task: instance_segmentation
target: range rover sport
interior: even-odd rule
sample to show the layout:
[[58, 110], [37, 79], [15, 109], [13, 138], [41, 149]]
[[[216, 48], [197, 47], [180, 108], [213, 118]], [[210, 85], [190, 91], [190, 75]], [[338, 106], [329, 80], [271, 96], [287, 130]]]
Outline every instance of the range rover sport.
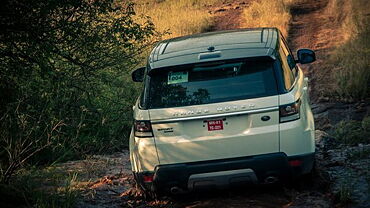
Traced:
[[198, 189], [212, 187], [221, 188], [244, 184], [273, 183], [277, 181], [286, 181], [311, 172], [314, 162], [315, 147], [314, 142], [314, 120], [309, 104], [308, 81], [297, 63], [304, 64], [315, 61], [314, 51], [307, 49], [297, 50], [297, 60], [293, 55], [280, 31], [275, 28], [256, 28], [204, 33], [165, 40], [156, 45], [148, 58], [146, 67], [139, 68], [132, 73], [133, 81], [144, 83], [144, 89], [133, 108], [134, 123], [130, 137], [130, 159], [135, 179], [146, 192], [165, 193], [185, 193]]

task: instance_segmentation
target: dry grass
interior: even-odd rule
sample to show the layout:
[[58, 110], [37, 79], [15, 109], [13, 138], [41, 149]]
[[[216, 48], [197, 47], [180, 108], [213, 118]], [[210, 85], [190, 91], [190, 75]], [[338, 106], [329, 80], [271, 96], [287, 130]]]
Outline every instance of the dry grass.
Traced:
[[198, 33], [206, 31], [210, 29], [214, 23], [212, 18], [205, 7], [208, 5], [211, 5], [221, 0], [166, 0], [168, 1], [160, 0], [136, 0], [135, 2], [136, 4], [135, 9], [138, 15], [149, 16], [152, 20], [157, 30], [162, 33], [167, 32], [162, 38], [166, 39], [169, 38]]
[[334, 22], [336, 22], [341, 23], [340, 32], [342, 36], [342, 41], [344, 42], [351, 38], [352, 34], [349, 32], [356, 31], [357, 29], [351, 20], [352, 4], [352, 0], [329, 0], [327, 7], [326, 5], [326, 10], [325, 12], [332, 17]]
[[255, 1], [248, 7], [244, 9], [243, 14], [244, 20], [242, 26], [245, 27], [276, 27], [281, 30], [284, 36], [287, 36], [288, 32], [289, 24], [291, 17], [288, 7], [296, 1], [294, 0], [261, 0]]
[[349, 11], [341, 13], [335, 10], [340, 8], [343, 5], [341, 0], [333, 0], [334, 2], [329, 9], [331, 9], [333, 13], [337, 14], [337, 21], [342, 22], [342, 26], [339, 32], [343, 34], [346, 41], [336, 49], [332, 55], [330, 61], [338, 70], [335, 74], [335, 78], [336, 86], [333, 90], [343, 99], [360, 100], [368, 97], [370, 92], [370, 22], [370, 13], [367, 8], [370, 8], [370, 2], [367, 0], [351, 0], [346, 8], [341, 8]]

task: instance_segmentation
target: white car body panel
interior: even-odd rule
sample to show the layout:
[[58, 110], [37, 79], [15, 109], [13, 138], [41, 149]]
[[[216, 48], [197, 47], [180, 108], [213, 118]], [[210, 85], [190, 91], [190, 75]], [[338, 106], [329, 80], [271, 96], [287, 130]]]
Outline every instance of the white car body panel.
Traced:
[[[150, 171], [154, 170], [155, 166], [159, 164], [155, 143], [154, 138], [152, 137], [144, 137], [146, 138], [135, 137], [132, 128], [129, 141], [130, 156], [132, 169], [135, 172]], [[149, 120], [149, 114], [148, 110], [141, 110], [138, 105], [137, 101], [136, 104], [133, 108], [134, 112], [134, 120]]]
[[[211, 160], [240, 157], [261, 154], [271, 153], [279, 151], [279, 136], [278, 134], [279, 122], [278, 109], [273, 111], [253, 114], [219, 117], [224, 119], [224, 130], [208, 131], [207, 124], [204, 123], [205, 119], [200, 119], [173, 123], [153, 124], [154, 133], [160, 164], [165, 164], [189, 162], [193, 162], [205, 160]], [[270, 120], [262, 124], [261, 116], [271, 116]], [[172, 128], [174, 132], [164, 133], [157, 130], [159, 129], [167, 129]]]
[[153, 171], [155, 167], [155, 166], [159, 164], [156, 148], [155, 142], [153, 137], [149, 137], [143, 138], [135, 137], [131, 132], [130, 139], [130, 147], [129, 145], [130, 153], [131, 165], [133, 172]]
[[295, 155], [315, 152], [314, 137], [314, 120], [313, 115], [310, 109], [307, 88], [308, 90], [308, 85], [307, 81], [304, 77], [303, 73], [299, 67], [299, 74], [297, 78], [294, 86], [290, 92], [285, 94], [279, 95], [280, 105], [292, 103], [298, 100], [301, 100], [300, 116], [299, 120], [283, 123], [280, 124], [280, 151], [285, 153], [289, 156], [293, 156]]

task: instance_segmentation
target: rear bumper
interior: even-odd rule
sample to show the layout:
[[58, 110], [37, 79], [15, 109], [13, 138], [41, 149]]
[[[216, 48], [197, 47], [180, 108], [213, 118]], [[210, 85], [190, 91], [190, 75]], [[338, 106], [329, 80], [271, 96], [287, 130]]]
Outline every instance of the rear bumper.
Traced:
[[[146, 188], [154, 189], [159, 192], [169, 192], [174, 187], [184, 191], [190, 191], [201, 186], [224, 187], [249, 183], [256, 184], [261, 183], [265, 183], [268, 177], [277, 179], [281, 181], [287, 181], [295, 178], [303, 174], [309, 173], [313, 167], [314, 159], [314, 153], [292, 156], [288, 157], [285, 153], [275, 153], [253, 156], [229, 159], [176, 164], [164, 165], [157, 165], [154, 173], [149, 172], [135, 174], [136, 180]], [[154, 175], [152, 183], [144, 183], [143, 177], [151, 174]]]

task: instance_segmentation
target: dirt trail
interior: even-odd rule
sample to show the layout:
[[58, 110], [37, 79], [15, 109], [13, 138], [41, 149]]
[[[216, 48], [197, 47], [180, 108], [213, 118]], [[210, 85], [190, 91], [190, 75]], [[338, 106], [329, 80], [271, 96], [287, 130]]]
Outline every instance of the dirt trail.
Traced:
[[300, 65], [309, 79], [310, 91], [310, 97], [313, 102], [312, 107], [315, 116], [316, 128], [322, 130], [326, 130], [331, 128], [340, 121], [344, 119], [362, 120], [363, 116], [370, 112], [370, 106], [365, 103], [358, 103], [355, 105], [351, 103], [327, 102], [331, 99], [325, 95], [324, 91], [327, 87], [331, 87], [330, 83], [333, 77], [336, 72], [332, 65], [328, 64], [328, 60], [334, 48], [346, 41], [348, 34], [342, 33], [341, 27], [347, 15], [351, 14], [350, 5], [350, 1], [341, 1], [341, 5], [336, 4], [337, 2], [333, 0], [301, 0], [291, 7], [292, 20], [289, 27], [288, 41], [294, 52], [300, 48], [309, 48], [315, 50], [317, 61], [312, 64], [304, 65]]
[[[337, 9], [342, 12], [340, 15], [334, 14], [331, 8], [335, 6], [335, 1], [327, 0], [318, 0], [312, 1], [306, 0], [302, 0], [291, 7], [292, 20], [289, 26], [289, 30], [288, 41], [294, 52], [295, 51], [300, 48], [308, 48], [313, 49], [316, 53], [317, 61], [309, 65], [302, 65], [302, 67], [311, 80], [311, 98], [317, 102], [323, 101], [320, 90], [327, 85], [327, 77], [331, 76], [331, 70], [327, 69], [326, 63], [329, 55], [333, 48], [344, 42], [345, 38], [343, 33], [339, 32], [342, 25], [342, 22], [346, 15], [349, 15], [349, 1], [342, 1], [342, 7]], [[316, 73], [319, 69], [321, 73]]]
[[76, 207], [87, 208], [97, 208], [140, 207], [144, 208], [151, 207], [184, 207], [191, 208], [214, 207], [229, 207], [231, 208], [254, 207], [329, 207], [329, 203], [324, 194], [317, 190], [317, 182], [314, 187], [309, 181], [305, 183], [300, 184], [294, 188], [289, 188], [278, 185], [241, 187], [243, 188], [238, 189], [214, 191], [205, 193], [197, 193], [170, 198], [165, 197], [158, 200], [151, 200], [147, 201], [137, 192], [130, 168], [128, 151], [124, 151], [113, 155], [103, 156], [95, 156], [86, 160], [68, 162], [56, 167], [62, 169], [67, 172], [78, 172], [79, 176], [79, 185], [82, 197], [78, 202]]
[[213, 5], [209, 6], [208, 11], [213, 17], [215, 22], [214, 26], [210, 29], [213, 31], [221, 30], [236, 29], [241, 27], [241, 25], [243, 18], [241, 17], [243, 9], [249, 6], [250, 2], [254, 1], [252, 0], [225, 0], [220, 3], [215, 5]]
[[[335, 24], [338, 21], [334, 21], [333, 16], [329, 14], [328, 9], [329, 0], [316, 0], [314, 1], [300, 1], [291, 7], [292, 21], [289, 26], [289, 33], [288, 38], [290, 45], [293, 49], [304, 48], [309, 48], [313, 49], [317, 52], [327, 51], [330, 48], [336, 45], [340, 39], [341, 34], [335, 31], [341, 25]], [[318, 57], [320, 61], [320, 56], [318, 56]]]

